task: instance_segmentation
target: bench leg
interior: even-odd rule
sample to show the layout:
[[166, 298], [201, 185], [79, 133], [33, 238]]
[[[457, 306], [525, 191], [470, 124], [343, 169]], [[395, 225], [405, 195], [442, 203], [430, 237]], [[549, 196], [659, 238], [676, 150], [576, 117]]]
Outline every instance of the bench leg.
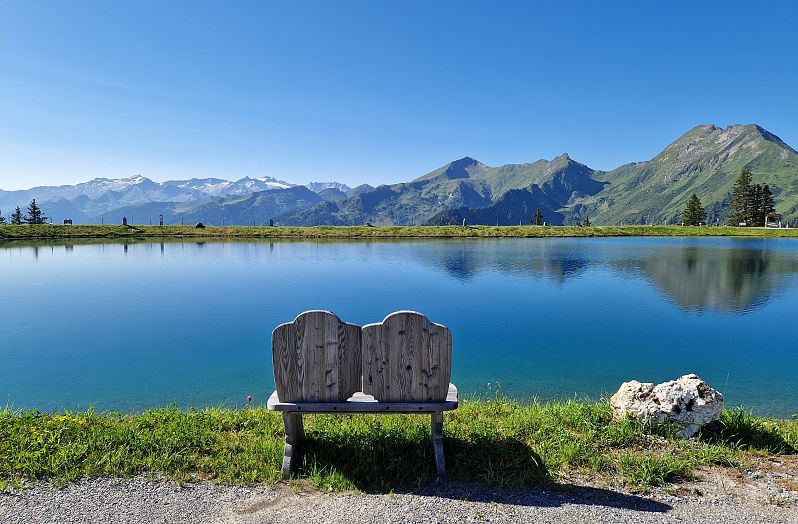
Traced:
[[283, 416], [285, 429], [285, 435], [284, 452], [282, 466], [282, 475], [284, 479], [289, 478], [292, 470], [296, 465], [300, 451], [301, 444], [304, 439], [304, 430], [302, 416], [300, 413], [283, 412]]
[[433, 412], [431, 415], [431, 428], [432, 442], [438, 475], [439, 478], [444, 478], [446, 474], [443, 444], [443, 412]]

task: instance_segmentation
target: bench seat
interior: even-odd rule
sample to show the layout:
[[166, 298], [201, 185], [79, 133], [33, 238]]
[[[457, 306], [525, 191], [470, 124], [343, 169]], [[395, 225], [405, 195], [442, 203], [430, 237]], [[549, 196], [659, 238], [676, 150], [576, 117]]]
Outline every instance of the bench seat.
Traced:
[[446, 401], [442, 402], [379, 402], [372, 397], [361, 392], [356, 393], [345, 402], [302, 402], [298, 403], [286, 402], [280, 402], [276, 389], [268, 399], [267, 406], [269, 410], [288, 412], [317, 413], [373, 413], [377, 414], [404, 413], [429, 413], [455, 410], [458, 406], [458, 394], [456, 386], [450, 383]]

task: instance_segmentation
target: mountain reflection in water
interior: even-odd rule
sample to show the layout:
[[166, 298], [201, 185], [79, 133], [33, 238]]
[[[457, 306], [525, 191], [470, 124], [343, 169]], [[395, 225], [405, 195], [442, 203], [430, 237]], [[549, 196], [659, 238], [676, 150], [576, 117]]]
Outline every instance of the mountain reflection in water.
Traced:
[[579, 276], [588, 269], [613, 271], [627, 278], [640, 276], [655, 284], [663, 293], [682, 308], [693, 311], [707, 310], [744, 312], [755, 309], [765, 303], [774, 293], [778, 293], [784, 280], [798, 273], [798, 252], [775, 250], [764, 240], [741, 240], [739, 244], [702, 246], [690, 245], [688, 239], [679, 239], [689, 245], [646, 246], [645, 250], [618, 250], [612, 239], [541, 240], [529, 243], [521, 241], [510, 250], [488, 245], [476, 246], [469, 242], [444, 250], [421, 250], [417, 252], [421, 262], [442, 268], [445, 273], [458, 279], [469, 280], [484, 272], [498, 271], [547, 279], [560, 284]]
[[[361, 244], [369, 247], [390, 246], [408, 261], [422, 264], [459, 280], [468, 281], [488, 272], [497, 272], [548, 280], [560, 284], [579, 277], [588, 269], [601, 271], [610, 270], [625, 278], [641, 277], [651, 282], [674, 303], [687, 311], [747, 312], [762, 306], [773, 295], [783, 290], [782, 283], [788, 278], [798, 274], [798, 242], [781, 239], [700, 239], [690, 238], [636, 239], [642, 244], [641, 249], [629, 249], [628, 239], [610, 238], [584, 239], [492, 239], [341, 241], [336, 240], [304, 241], [288, 240], [282, 241], [250, 239], [245, 240], [209, 241], [213, 243], [247, 244], [257, 249], [268, 245], [271, 254], [276, 244], [323, 246]], [[127, 254], [130, 244], [157, 246], [161, 255], [165, 255], [164, 245], [203, 248], [209, 240], [179, 241], [73, 239], [65, 241], [12, 241], [0, 243], [0, 251], [28, 252], [37, 260], [41, 252], [51, 252], [61, 246], [68, 253], [77, 245], [101, 245], [102, 250], [120, 248]], [[378, 250], [373, 255], [378, 257], [386, 255]], [[789, 250], [777, 249], [789, 245]]]

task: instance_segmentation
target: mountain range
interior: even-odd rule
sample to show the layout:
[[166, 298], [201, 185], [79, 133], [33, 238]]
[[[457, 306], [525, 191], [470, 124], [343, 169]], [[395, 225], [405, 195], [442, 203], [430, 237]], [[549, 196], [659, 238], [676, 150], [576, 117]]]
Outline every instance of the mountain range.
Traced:
[[548, 224], [576, 224], [589, 217], [594, 224], [677, 224], [686, 202], [694, 192], [699, 196], [707, 210], [707, 223], [724, 223], [728, 218], [731, 187], [744, 167], [753, 172], [754, 183], [769, 184], [776, 197], [777, 210], [784, 214], [786, 220], [798, 221], [798, 153], [775, 135], [756, 125], [732, 125], [724, 129], [710, 124], [696, 127], [669, 145], [651, 160], [626, 164], [610, 171], [595, 170], [563, 154], [550, 160], [490, 167], [469, 156], [452, 162], [409, 182], [385, 186], [338, 201], [329, 201], [280, 217], [280, 223], [301, 225], [408, 224], [460, 224], [464, 219], [471, 224], [528, 224], [539, 208]]
[[696, 192], [707, 210], [707, 223], [724, 223], [728, 217], [731, 187], [743, 168], [752, 171], [754, 183], [768, 184], [775, 195], [776, 208], [790, 223], [798, 221], [798, 153], [774, 134], [756, 125], [732, 125], [725, 128], [702, 124], [685, 133], [650, 160], [625, 164], [610, 171], [595, 170], [563, 154], [549, 160], [492, 167], [467, 156], [406, 182], [375, 187], [365, 185], [352, 188], [337, 182], [312, 182], [302, 187], [269, 177], [231, 181], [210, 178], [157, 183], [140, 176], [120, 180], [98, 179], [72, 186], [40, 187], [22, 191], [0, 191], [0, 209], [23, 207], [34, 197], [55, 223], [70, 217], [75, 223], [118, 222], [123, 215], [132, 223], [155, 223], [161, 213], [167, 223], [264, 224], [272, 220], [279, 225], [383, 225], [460, 224], [464, 219], [471, 224], [528, 224], [538, 208], [548, 224], [576, 224], [589, 217], [593, 224], [676, 224], [689, 197]]
[[[167, 181], [159, 183], [139, 175], [121, 179], [96, 178], [90, 181], [74, 185], [40, 186], [25, 190], [9, 191], [0, 190], [0, 210], [7, 209], [6, 216], [16, 205], [24, 210], [33, 198], [56, 223], [66, 218], [72, 219], [74, 223], [116, 222], [123, 216], [129, 217], [131, 222], [145, 223], [157, 219], [161, 213], [168, 223], [181, 222], [181, 215], [191, 222], [199, 212], [208, 212], [212, 216], [224, 217], [223, 209], [238, 209], [246, 206], [247, 197], [258, 194], [269, 195], [255, 199], [255, 206], [264, 206], [263, 214], [292, 212], [306, 205], [313, 205], [325, 199], [340, 199], [360, 191], [372, 189], [368, 186], [353, 189], [339, 182], [310, 182], [305, 187], [268, 177], [254, 178], [245, 177], [234, 181], [212, 178]], [[288, 197], [289, 204], [281, 206], [278, 202], [287, 200], [283, 190], [296, 197]], [[236, 218], [227, 223], [239, 223]], [[303, 204], [303, 199], [309, 199], [307, 204]]]

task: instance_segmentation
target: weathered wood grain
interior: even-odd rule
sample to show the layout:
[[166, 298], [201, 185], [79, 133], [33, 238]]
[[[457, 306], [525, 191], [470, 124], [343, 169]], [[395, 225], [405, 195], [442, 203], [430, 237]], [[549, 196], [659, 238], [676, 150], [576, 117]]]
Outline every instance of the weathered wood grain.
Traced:
[[380, 402], [444, 402], [447, 396], [451, 374], [452, 341], [450, 331], [444, 326], [430, 322], [423, 314], [410, 311], [399, 311], [387, 316], [381, 323], [365, 325], [362, 329], [363, 376], [363, 392], [372, 396]]
[[308, 311], [301, 314], [292, 322], [279, 325], [272, 333], [272, 356], [275, 383], [280, 400], [288, 402], [343, 402], [362, 388], [361, 370], [362, 364], [360, 326], [342, 322], [336, 315], [327, 311]]
[[443, 413], [439, 411], [431, 413], [431, 432], [433, 451], [436, 463], [436, 467], [439, 478], [444, 478], [446, 473], [444, 452], [443, 443]]
[[446, 400], [442, 402], [382, 402], [375, 400], [372, 396], [361, 393], [357, 393], [345, 402], [286, 402], [279, 399], [277, 391], [273, 392], [267, 402], [267, 408], [274, 411], [312, 413], [372, 413], [376, 414], [407, 413], [430, 413], [440, 411], [450, 411], [458, 408], [458, 395], [457, 388], [451, 383]]
[[282, 477], [286, 479], [290, 477], [290, 473], [294, 469], [299, 460], [302, 443], [304, 439], [304, 430], [302, 414], [290, 412], [284, 412], [283, 417], [285, 429], [284, 452], [281, 471]]

